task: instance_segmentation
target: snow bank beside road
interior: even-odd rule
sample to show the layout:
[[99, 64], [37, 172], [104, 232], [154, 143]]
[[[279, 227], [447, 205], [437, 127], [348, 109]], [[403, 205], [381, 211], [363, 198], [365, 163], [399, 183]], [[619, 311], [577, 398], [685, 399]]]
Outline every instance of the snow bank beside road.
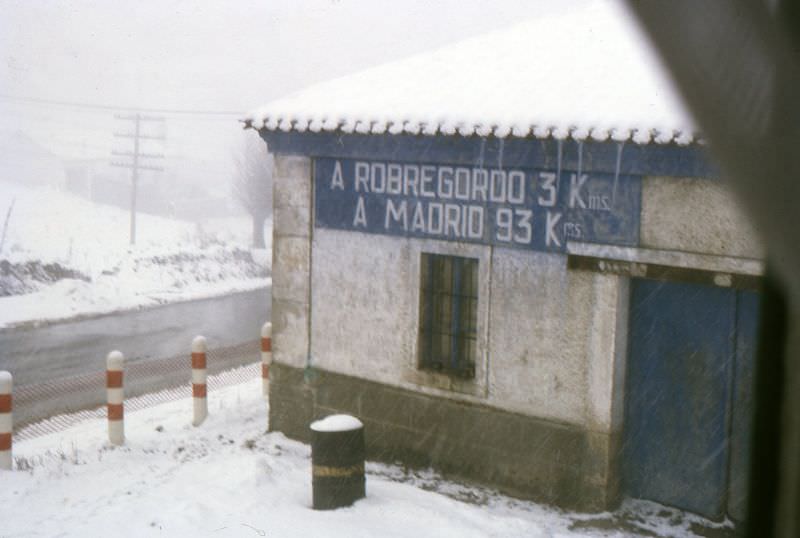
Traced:
[[30, 188], [0, 181], [0, 226], [4, 222], [9, 206], [14, 202], [0, 256], [0, 328], [25, 323], [97, 314], [215, 296], [237, 291], [246, 291], [269, 285], [268, 270], [269, 251], [250, 251], [251, 224], [248, 217], [210, 220], [200, 224], [142, 214], [137, 215], [137, 245], [129, 245], [129, 212], [115, 207], [99, 205], [72, 195], [45, 188]]

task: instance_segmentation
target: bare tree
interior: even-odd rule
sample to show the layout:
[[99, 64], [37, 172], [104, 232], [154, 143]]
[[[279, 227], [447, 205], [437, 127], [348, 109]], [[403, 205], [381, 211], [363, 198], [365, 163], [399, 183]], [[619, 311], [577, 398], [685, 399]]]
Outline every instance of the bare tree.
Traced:
[[272, 183], [273, 157], [268, 151], [266, 143], [259, 137], [248, 136], [235, 158], [235, 173], [232, 179], [234, 196], [252, 217], [253, 233], [253, 248], [265, 248], [264, 227], [265, 221], [272, 212]]

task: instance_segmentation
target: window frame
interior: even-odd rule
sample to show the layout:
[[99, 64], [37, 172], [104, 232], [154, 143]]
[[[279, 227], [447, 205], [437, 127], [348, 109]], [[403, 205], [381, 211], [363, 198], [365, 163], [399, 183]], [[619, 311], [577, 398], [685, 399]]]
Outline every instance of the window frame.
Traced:
[[479, 276], [480, 262], [478, 258], [428, 252], [422, 252], [420, 258], [420, 279], [419, 283], [420, 301], [419, 310], [418, 369], [473, 381], [476, 377], [479, 337], [478, 322]]

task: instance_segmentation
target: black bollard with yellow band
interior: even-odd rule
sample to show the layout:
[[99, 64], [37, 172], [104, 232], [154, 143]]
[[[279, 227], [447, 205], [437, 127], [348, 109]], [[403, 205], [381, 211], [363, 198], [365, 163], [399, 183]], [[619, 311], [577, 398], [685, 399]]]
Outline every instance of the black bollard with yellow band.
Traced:
[[352, 505], [356, 500], [365, 497], [365, 476], [364, 469], [365, 453], [364, 430], [363, 424], [357, 418], [347, 415], [331, 415], [324, 419], [313, 422], [311, 427], [313, 508], [317, 510], [328, 510]]

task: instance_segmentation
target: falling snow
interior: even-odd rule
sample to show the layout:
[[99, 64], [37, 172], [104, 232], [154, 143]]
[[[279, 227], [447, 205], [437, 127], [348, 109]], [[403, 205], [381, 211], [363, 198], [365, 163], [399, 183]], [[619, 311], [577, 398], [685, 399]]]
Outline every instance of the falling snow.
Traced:
[[628, 502], [617, 513], [576, 514], [506, 497], [493, 491], [446, 480], [434, 472], [367, 462], [367, 497], [349, 508], [323, 512], [311, 510], [311, 449], [278, 433], [266, 433], [267, 407], [261, 395], [260, 379], [209, 393], [209, 417], [202, 427], [191, 427], [192, 401], [184, 399], [126, 414], [126, 445], [116, 448], [107, 442], [105, 420], [92, 419], [60, 432], [15, 443], [16, 471], [0, 471], [0, 536], [139, 536], [157, 534], [175, 537], [188, 536], [354, 537], [359, 536], [511, 537], [648, 536], [693, 536], [692, 528], [714, 526], [694, 516], [647, 502]]

